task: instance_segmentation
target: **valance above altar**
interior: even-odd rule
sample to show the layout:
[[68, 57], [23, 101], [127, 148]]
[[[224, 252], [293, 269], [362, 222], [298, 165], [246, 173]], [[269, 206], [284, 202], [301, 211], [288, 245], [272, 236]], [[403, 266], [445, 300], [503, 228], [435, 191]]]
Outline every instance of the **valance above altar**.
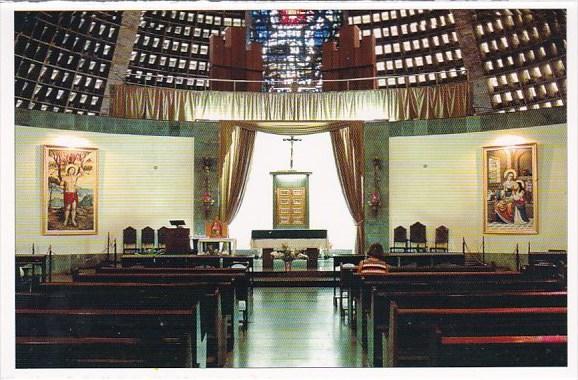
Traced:
[[197, 91], [149, 87], [122, 84], [111, 86], [111, 109], [110, 116], [128, 118], [176, 121], [214, 120], [259, 121], [304, 121], [387, 120], [391, 121], [462, 117], [471, 114], [471, 99], [469, 85], [466, 81], [462, 82], [431, 86], [355, 91], [344, 91], [313, 93], [273, 93], [251, 92]]

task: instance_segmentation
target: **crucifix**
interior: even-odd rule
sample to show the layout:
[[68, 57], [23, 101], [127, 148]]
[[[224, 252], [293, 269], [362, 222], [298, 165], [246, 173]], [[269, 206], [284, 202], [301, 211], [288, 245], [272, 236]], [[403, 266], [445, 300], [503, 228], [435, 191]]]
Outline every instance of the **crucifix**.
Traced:
[[295, 139], [294, 136], [290, 136], [290, 138], [286, 138], [282, 140], [285, 141], [289, 141], [291, 145], [290, 154], [290, 169], [293, 169], [293, 155], [294, 149], [293, 151], [294, 145], [293, 147], [294, 142], [303, 141], [300, 139]]

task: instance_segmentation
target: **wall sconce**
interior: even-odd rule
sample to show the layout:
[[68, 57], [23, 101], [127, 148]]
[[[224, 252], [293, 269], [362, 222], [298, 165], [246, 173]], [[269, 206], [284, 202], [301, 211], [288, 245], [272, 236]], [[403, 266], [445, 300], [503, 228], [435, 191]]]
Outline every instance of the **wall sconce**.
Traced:
[[204, 176], [204, 185], [203, 194], [201, 200], [203, 204], [205, 215], [205, 219], [208, 219], [212, 207], [215, 203], [215, 199], [212, 197], [209, 186], [209, 174], [211, 170], [213, 163], [213, 159], [207, 157], [203, 157], [202, 160]]
[[373, 162], [374, 176], [374, 190], [370, 195], [370, 199], [368, 200], [368, 204], [372, 211], [374, 217], [376, 217], [381, 206], [381, 196], [379, 190], [380, 177], [380, 173], [379, 173], [382, 168], [382, 161], [378, 158], [374, 158], [372, 162]]

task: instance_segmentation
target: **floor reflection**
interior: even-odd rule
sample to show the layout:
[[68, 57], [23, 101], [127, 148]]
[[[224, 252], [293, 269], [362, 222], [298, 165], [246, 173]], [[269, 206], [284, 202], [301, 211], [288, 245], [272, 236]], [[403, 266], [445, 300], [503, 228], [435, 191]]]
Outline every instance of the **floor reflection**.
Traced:
[[234, 353], [229, 361], [231, 367], [244, 368], [278, 367], [366, 367], [366, 359], [348, 327], [341, 323], [338, 311], [334, 309], [332, 300], [333, 292], [332, 288], [296, 288], [255, 288], [253, 296], [253, 312], [248, 331], [239, 337]]

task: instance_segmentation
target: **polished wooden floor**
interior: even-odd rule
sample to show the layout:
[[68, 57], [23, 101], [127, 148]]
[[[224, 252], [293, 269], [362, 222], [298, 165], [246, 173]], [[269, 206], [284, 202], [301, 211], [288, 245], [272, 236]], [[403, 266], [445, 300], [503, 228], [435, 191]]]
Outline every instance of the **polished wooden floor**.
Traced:
[[284, 367], [350, 367], [357, 368], [366, 366], [367, 361], [349, 328], [341, 321], [338, 310], [333, 307], [333, 288], [315, 288], [293, 287], [291, 288], [255, 288], [253, 295], [253, 309], [248, 330], [240, 335], [233, 353], [228, 360], [228, 367], [245, 368]]

